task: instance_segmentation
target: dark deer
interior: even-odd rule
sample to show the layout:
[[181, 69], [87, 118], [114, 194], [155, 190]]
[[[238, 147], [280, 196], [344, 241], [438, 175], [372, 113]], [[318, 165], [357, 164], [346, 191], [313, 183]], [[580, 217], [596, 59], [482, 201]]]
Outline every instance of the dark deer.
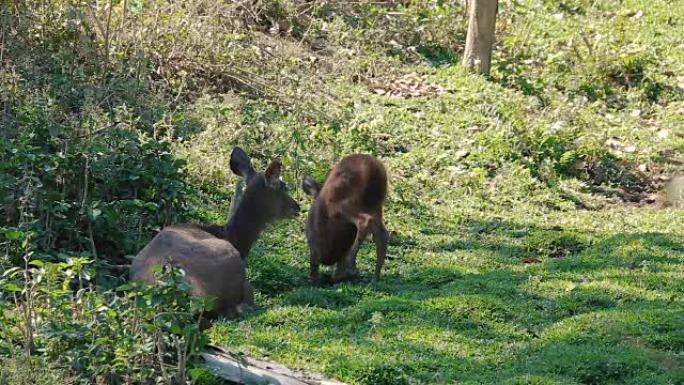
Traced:
[[245, 178], [246, 188], [228, 223], [224, 225], [179, 225], [166, 227], [151, 240], [134, 259], [131, 268], [131, 278], [153, 284], [155, 280], [152, 267], [158, 264], [170, 264], [184, 270], [193, 295], [215, 298], [214, 308], [208, 315], [236, 316], [254, 306], [253, 290], [246, 278], [246, 259], [251, 247], [267, 224], [279, 218], [295, 217], [300, 211], [300, 207], [288, 194], [287, 187], [281, 179], [281, 163], [275, 159], [263, 173], [256, 173], [252, 166], [250, 158], [242, 149], [235, 147], [231, 153], [230, 167], [234, 173]]
[[356, 256], [360, 247], [368, 233], [372, 233], [376, 244], [376, 252], [377, 256], [374, 280], [379, 278], [386, 257], [388, 234], [383, 223], [383, 205], [387, 192], [387, 175], [383, 164], [377, 159], [369, 155], [355, 154], [341, 159], [331, 171], [322, 187], [311, 177], [305, 176], [303, 182], [303, 190], [315, 198], [309, 211], [307, 227], [307, 238], [310, 251], [310, 271], [311, 279], [314, 284], [320, 284], [319, 269], [320, 264], [337, 266], [331, 281], [335, 283], [352, 278], [359, 274], [356, 265]]

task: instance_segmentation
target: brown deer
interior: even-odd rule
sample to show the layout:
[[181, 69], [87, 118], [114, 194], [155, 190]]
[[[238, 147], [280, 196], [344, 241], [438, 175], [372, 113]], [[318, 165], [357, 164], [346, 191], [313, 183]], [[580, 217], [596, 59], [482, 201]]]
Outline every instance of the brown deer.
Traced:
[[285, 183], [280, 179], [282, 166], [278, 160], [274, 160], [263, 173], [257, 173], [253, 168], [249, 157], [240, 147], [235, 147], [231, 153], [230, 165], [232, 172], [246, 179], [246, 187], [242, 197], [228, 223], [224, 225], [179, 225], [166, 227], [151, 240], [133, 260], [131, 268], [131, 278], [153, 284], [155, 280], [152, 267], [158, 264], [170, 264], [183, 269], [193, 295], [215, 298], [214, 307], [209, 316], [221, 315], [231, 317], [250, 309], [254, 306], [253, 290], [246, 278], [246, 259], [251, 247], [267, 224], [279, 218], [295, 217], [300, 211], [300, 207], [289, 195]]
[[313, 284], [320, 284], [319, 269], [320, 264], [329, 265], [337, 265], [331, 280], [335, 283], [352, 278], [359, 274], [356, 265], [356, 256], [361, 245], [370, 231], [375, 239], [377, 256], [374, 281], [379, 278], [386, 257], [388, 238], [388, 234], [383, 223], [383, 205], [387, 192], [387, 175], [383, 164], [377, 159], [369, 155], [361, 154], [354, 154], [341, 159], [330, 172], [322, 186], [309, 176], [305, 176], [302, 184], [305, 192], [315, 198], [309, 211], [306, 234], [310, 251], [310, 274]]

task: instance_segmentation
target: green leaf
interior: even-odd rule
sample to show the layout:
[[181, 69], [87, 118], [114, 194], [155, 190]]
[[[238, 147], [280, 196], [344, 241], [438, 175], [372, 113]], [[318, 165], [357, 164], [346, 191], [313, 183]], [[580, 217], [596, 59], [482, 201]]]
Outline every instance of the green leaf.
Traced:
[[21, 292], [22, 290], [22, 288], [16, 284], [14, 283], [8, 283], [4, 285], [5, 290], [11, 292]]
[[91, 220], [94, 220], [102, 214], [102, 211], [99, 209], [95, 208], [93, 209], [89, 209], [88, 212], [89, 216]]
[[24, 232], [14, 229], [10, 229], [5, 231], [5, 237], [9, 240], [19, 240], [23, 238], [24, 238], [25, 234]]
[[562, 154], [559, 160], [560, 165], [564, 167], [568, 166], [577, 159], [577, 155], [576, 151], [572, 150], [568, 151], [567, 151]]
[[18, 267], [15, 267], [8, 269], [3, 272], [3, 277], [13, 277], [21, 273], [21, 269]]
[[143, 1], [141, 0], [134, 0], [129, 3], [129, 11], [133, 14], [138, 14], [142, 12], [143, 8]]
[[169, 329], [170, 333], [175, 334], [180, 334], [182, 333], [182, 329], [178, 324], [174, 323]]
[[128, 291], [132, 289], [133, 287], [134, 286], [129, 283], [128, 283], [120, 285], [116, 289], [116, 291]]
[[159, 207], [156, 203], [152, 202], [149, 202], [144, 205], [145, 209], [152, 211], [156, 211], [160, 208]]

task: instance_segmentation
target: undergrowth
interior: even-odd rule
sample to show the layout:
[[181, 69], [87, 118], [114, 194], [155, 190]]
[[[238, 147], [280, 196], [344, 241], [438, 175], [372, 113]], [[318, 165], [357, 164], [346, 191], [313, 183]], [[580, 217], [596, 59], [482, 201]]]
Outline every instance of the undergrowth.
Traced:
[[[377, 287], [362, 281], [321, 289], [308, 287], [303, 218], [268, 228], [248, 264], [261, 309], [244, 319], [219, 323], [210, 333], [214, 341], [251, 354], [269, 356], [295, 366], [319, 370], [352, 383], [675, 384], [682, 382], [682, 250], [681, 211], [659, 191], [684, 165], [684, 48], [682, 2], [673, 1], [501, 0], [493, 67], [489, 79], [467, 74], [459, 64], [467, 24], [463, 2], [433, 0], [370, 2], [304, 1], [67, 1], [3, 2], [0, 59], [0, 268], [4, 271], [0, 299], [0, 383], [140, 383], [170, 376], [171, 355], [154, 360], [161, 345], [154, 333], [178, 343], [178, 335], [195, 336], [193, 317], [160, 327], [149, 318], [163, 306], [177, 306], [187, 313], [192, 301], [135, 306], [136, 301], [118, 291], [131, 258], [161, 227], [174, 222], [224, 222], [234, 184], [227, 162], [234, 144], [247, 149], [257, 165], [279, 155], [297, 200], [308, 201], [298, 188], [305, 173], [322, 181], [333, 163], [345, 154], [360, 151], [379, 156], [391, 174], [386, 223], [392, 234], [388, 267]], [[187, 377], [198, 384], [216, 380], [197, 368]], [[367, 246], [358, 260], [368, 272], [372, 259]], [[182, 279], [172, 285], [183, 292]]]

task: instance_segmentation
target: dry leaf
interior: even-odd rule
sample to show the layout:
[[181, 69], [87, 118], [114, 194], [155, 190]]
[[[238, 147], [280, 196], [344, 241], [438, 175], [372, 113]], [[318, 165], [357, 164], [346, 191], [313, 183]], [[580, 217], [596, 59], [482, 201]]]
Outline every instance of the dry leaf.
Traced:
[[468, 149], [462, 149], [458, 151], [457, 151], [455, 155], [458, 160], [464, 159], [466, 157], [470, 154], [470, 150]]
[[562, 121], [556, 121], [549, 127], [554, 130], [559, 130], [564, 126], [564, 122]]
[[665, 139], [669, 137], [670, 131], [666, 129], [662, 129], [657, 133], [657, 137], [660, 139]]
[[[380, 83], [376, 83], [376, 87], [380, 86], [381, 88], [377, 88], [373, 90], [374, 93], [383, 95], [401, 97], [415, 97], [445, 93], [446, 91], [444, 88], [438, 85], [430, 84], [428, 80], [428, 75], [419, 75], [414, 72], [405, 75], [397, 79], [382, 79]], [[371, 84], [369, 88], [374, 87]]]
[[528, 264], [541, 263], [541, 260], [537, 258], [533, 257], [526, 257], [522, 259], [522, 261], [523, 263]]
[[645, 202], [650, 204], [658, 201], [659, 195], [656, 193], [651, 193], [653, 194], [649, 194], [644, 200]]
[[605, 143], [606, 146], [613, 149], [619, 149], [623, 147], [624, 145], [623, 143], [617, 140], [613, 139], [608, 139]]

